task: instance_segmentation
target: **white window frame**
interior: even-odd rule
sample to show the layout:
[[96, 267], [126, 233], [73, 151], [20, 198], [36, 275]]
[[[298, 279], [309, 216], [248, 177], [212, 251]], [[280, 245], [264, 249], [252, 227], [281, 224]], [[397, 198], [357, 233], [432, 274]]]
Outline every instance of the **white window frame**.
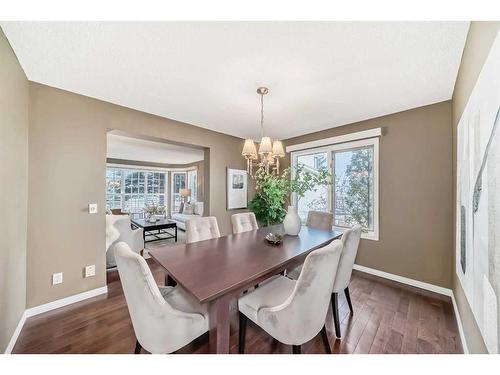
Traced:
[[[185, 188], [187, 187], [188, 183], [188, 174], [186, 169], [176, 169], [178, 170], [171, 171], [170, 176], [170, 204], [171, 202], [170, 209], [170, 215], [171, 215], [178, 212], [173, 210], [177, 209], [175, 207], [175, 198], [176, 192], [175, 194], [174, 191], [174, 176], [175, 174], [184, 175], [185, 177]], [[180, 193], [176, 193], [178, 194], [180, 195]]]
[[192, 189], [192, 194], [190, 198], [191, 203], [192, 202], [197, 202], [198, 200], [198, 171], [196, 167], [195, 169], [187, 170], [187, 185], [186, 183], [187, 188], [191, 188], [193, 175], [195, 172], [196, 177], [194, 180], [194, 189]]
[[[291, 163], [294, 168], [297, 164], [297, 156], [303, 156], [310, 155], [323, 152], [326, 152], [327, 156], [327, 167], [329, 171], [332, 171], [332, 166], [331, 149], [330, 147], [317, 147], [319, 148], [308, 149], [299, 151], [295, 151], [291, 153]], [[332, 198], [333, 198], [332, 189], [328, 189], [327, 206], [329, 210], [331, 210], [333, 201]], [[298, 204], [297, 197], [297, 193], [292, 193], [291, 200], [293, 205], [297, 206]], [[292, 169], [291, 179], [295, 177], [295, 168]]]
[[[313, 154], [323, 152], [327, 152], [327, 163], [329, 171], [333, 172], [333, 152], [341, 151], [363, 147], [373, 147], [373, 230], [368, 230], [364, 229], [362, 233], [361, 238], [375, 241], [379, 241], [379, 137], [369, 138], [333, 144], [325, 146], [313, 148], [309, 148], [291, 152], [291, 163], [294, 168], [297, 164], [297, 157], [300, 156]], [[334, 190], [333, 185], [328, 189], [328, 207], [330, 212], [334, 212], [333, 201]], [[296, 192], [292, 196], [292, 204], [296, 206], [297, 202]], [[346, 227], [340, 227], [334, 226], [334, 230], [345, 231]]]
[[[120, 169], [123, 171], [132, 171], [141, 172], [145, 173], [144, 185], [144, 193], [140, 194], [138, 192], [137, 195], [142, 195], [146, 198], [147, 196], [156, 195], [163, 195], [165, 204], [168, 208], [168, 186], [169, 177], [167, 169], [161, 168], [145, 167], [134, 165], [126, 165], [110, 163], [106, 163], [106, 169], [110, 168], [113, 169]], [[147, 193], [147, 180], [148, 182], [147, 173], [150, 172], [159, 172], [165, 174], [165, 193]], [[122, 171], [121, 184], [121, 193], [112, 195], [120, 195], [121, 199], [121, 203], [120, 208], [123, 209], [124, 204], [126, 195], [135, 195], [136, 193], [125, 193], [124, 186], [125, 176]], [[106, 191], [106, 202], [108, 195]]]

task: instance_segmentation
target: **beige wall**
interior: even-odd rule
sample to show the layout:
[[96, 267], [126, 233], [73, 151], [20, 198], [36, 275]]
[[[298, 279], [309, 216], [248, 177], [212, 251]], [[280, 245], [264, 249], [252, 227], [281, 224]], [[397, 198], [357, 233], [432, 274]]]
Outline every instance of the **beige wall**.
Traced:
[[[226, 166], [244, 168], [245, 164], [241, 156], [242, 139], [152, 115], [38, 84], [30, 83], [30, 114], [29, 171], [30, 175], [29, 192], [28, 241], [28, 259], [27, 306], [31, 307], [105, 285], [105, 192], [106, 130], [117, 129], [133, 135], [154, 137], [209, 148], [205, 165], [205, 194], [209, 183], [210, 213], [218, 218], [221, 231], [225, 234], [230, 232], [230, 215], [235, 212], [226, 210]], [[96, 264], [96, 277], [84, 279], [82, 275], [83, 267], [90, 264]], [[64, 271], [64, 284], [51, 286], [51, 273]], [[98, 203], [99, 213], [91, 216], [87, 212], [87, 205], [92, 202]]]
[[449, 288], [452, 280], [450, 262], [452, 242], [452, 188], [451, 102], [447, 101], [394, 114], [285, 140], [286, 146], [383, 126], [384, 135], [380, 138], [379, 191], [379, 241], [362, 240], [356, 262], [357, 264], [398, 275]]
[[[211, 214], [218, 216], [222, 232], [230, 232], [229, 212], [225, 211], [225, 167], [246, 167], [240, 155], [241, 139], [214, 132], [41, 85], [28, 82], [4, 35], [0, 32], [0, 179], [10, 183], [1, 187], [9, 193], [0, 195], [3, 210], [13, 213], [8, 217], [0, 217], [0, 276], [0, 350], [4, 349], [25, 307], [34, 306], [105, 285], [104, 234], [106, 130], [116, 129], [135, 134], [161, 138], [210, 148], [206, 168], [204, 193], [210, 196]], [[288, 145], [382, 126], [385, 133], [380, 142], [380, 241], [363, 240], [357, 260], [358, 264], [445, 287], [453, 287], [470, 351], [482, 353], [486, 348], [454, 271], [454, 221], [449, 221], [454, 209], [455, 165], [456, 126], [499, 27], [500, 22], [472, 22], [458, 75], [452, 102], [441, 103], [285, 140]], [[82, 268], [89, 264], [97, 264], [97, 277], [86, 279], [82, 278]], [[50, 284], [51, 273], [64, 271], [64, 283], [53, 288]], [[85, 213], [89, 202], [99, 203], [99, 213], [93, 216]], [[29, 126], [29, 194], [28, 189], [28, 106], [32, 120]], [[26, 285], [26, 262], [29, 271]], [[26, 261], [26, 241], [28, 245], [28, 256]], [[30, 208], [27, 216], [28, 195]]]
[[[456, 190], [456, 132], [458, 123], [471, 93], [474, 87], [482, 67], [497, 33], [500, 28], [500, 22], [472, 22], [469, 31], [461, 63], [456, 82], [452, 100], [452, 110], [453, 150], [453, 192], [455, 198]], [[467, 301], [455, 271], [455, 249], [452, 253], [453, 283], [453, 289], [463, 326], [469, 351], [472, 353], [487, 353], [487, 350], [469, 305]], [[454, 212], [454, 218], [453, 223], [456, 222], [456, 212]], [[453, 239], [455, 245], [455, 233]], [[455, 229], [455, 223], [452, 227]]]
[[17, 60], [15, 55], [0, 28], [0, 182], [0, 205], [3, 213], [0, 218], [0, 353], [3, 353], [25, 309], [26, 301], [26, 245], [28, 164], [28, 122], [29, 88], [27, 79]]

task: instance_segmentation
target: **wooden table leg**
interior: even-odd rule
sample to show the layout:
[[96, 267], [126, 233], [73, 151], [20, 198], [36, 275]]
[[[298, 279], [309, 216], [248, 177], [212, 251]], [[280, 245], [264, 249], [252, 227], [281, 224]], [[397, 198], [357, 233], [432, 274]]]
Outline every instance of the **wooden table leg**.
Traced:
[[210, 353], [217, 354], [229, 354], [230, 324], [229, 303], [231, 299], [227, 296], [221, 296], [221, 297], [209, 303], [209, 347]]

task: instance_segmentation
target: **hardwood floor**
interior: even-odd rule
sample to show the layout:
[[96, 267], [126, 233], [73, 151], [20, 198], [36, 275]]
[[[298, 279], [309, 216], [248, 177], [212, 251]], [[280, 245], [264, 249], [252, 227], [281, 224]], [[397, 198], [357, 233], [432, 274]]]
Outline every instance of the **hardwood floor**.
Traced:
[[[349, 288], [355, 313], [351, 316], [344, 295], [339, 294], [339, 305], [342, 335], [341, 340], [335, 338], [332, 314], [329, 310], [326, 326], [333, 353], [463, 353], [452, 305], [450, 298], [355, 271]], [[135, 337], [117, 271], [108, 272], [108, 294], [100, 296], [30, 318], [26, 322], [14, 348], [13, 353], [134, 353]], [[248, 320], [245, 353], [291, 353], [292, 348], [277, 341]], [[182, 353], [208, 353], [208, 333], [177, 352]], [[233, 305], [231, 331], [231, 353], [238, 353], [238, 327], [237, 308]], [[302, 354], [325, 353], [320, 334], [314, 339], [302, 346]], [[151, 260], [147, 260], [159, 285], [164, 283], [164, 272]]]

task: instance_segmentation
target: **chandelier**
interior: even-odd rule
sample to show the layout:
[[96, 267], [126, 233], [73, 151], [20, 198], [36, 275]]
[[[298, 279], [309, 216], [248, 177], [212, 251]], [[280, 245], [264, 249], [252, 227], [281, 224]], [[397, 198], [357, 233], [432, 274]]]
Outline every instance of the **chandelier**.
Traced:
[[278, 140], [272, 141], [270, 137], [264, 136], [264, 95], [268, 94], [269, 90], [265, 87], [258, 87], [257, 92], [261, 97], [261, 118], [260, 122], [261, 130], [261, 140], [259, 146], [258, 153], [255, 145], [254, 140], [250, 138], [246, 139], [243, 147], [242, 154], [247, 161], [247, 172], [253, 177], [253, 169], [262, 170], [266, 173], [269, 173], [274, 170], [279, 174], [279, 159], [285, 156], [285, 154], [282, 142]]

